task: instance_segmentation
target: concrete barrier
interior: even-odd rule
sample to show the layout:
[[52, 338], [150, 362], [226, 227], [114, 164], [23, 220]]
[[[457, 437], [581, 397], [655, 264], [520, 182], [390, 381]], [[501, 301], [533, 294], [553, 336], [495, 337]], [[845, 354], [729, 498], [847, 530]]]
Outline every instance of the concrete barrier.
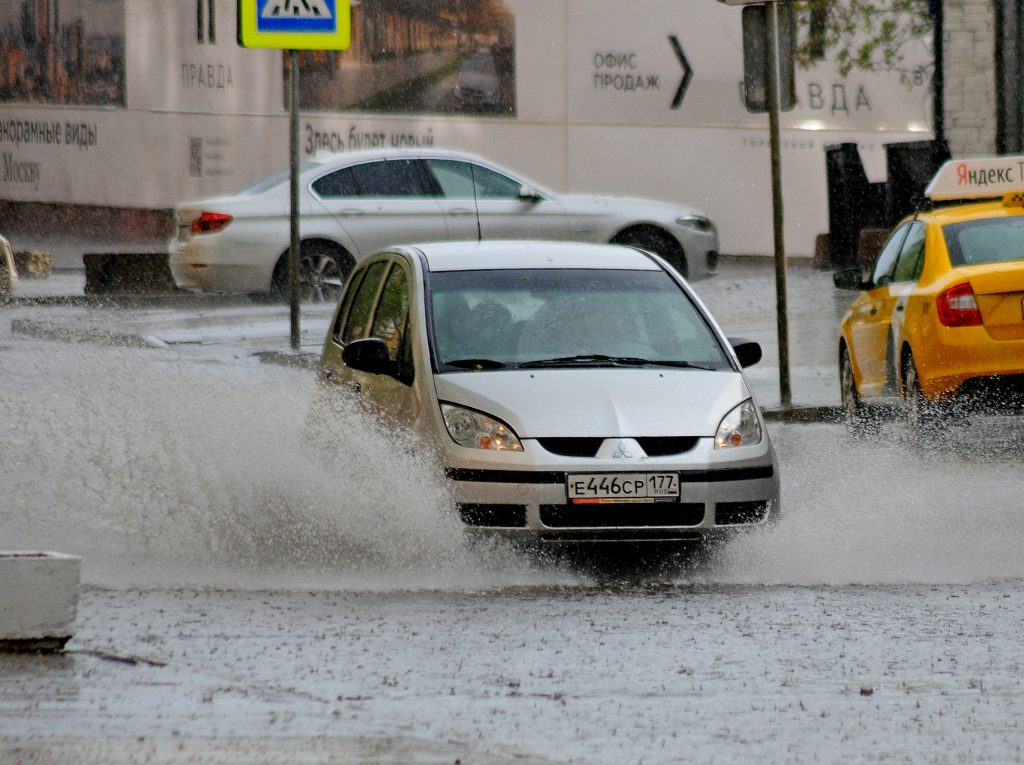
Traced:
[[78, 556], [52, 552], [0, 552], [0, 651], [15, 652], [43, 652], [60, 650], [73, 635], [77, 613], [81, 560]]
[[7, 241], [4, 237], [0, 236], [0, 298], [11, 294], [16, 290], [18, 283], [18, 272], [12, 251]]
[[171, 274], [166, 254], [158, 253], [93, 253], [82, 255], [86, 273], [85, 294], [147, 295], [172, 293], [178, 290]]

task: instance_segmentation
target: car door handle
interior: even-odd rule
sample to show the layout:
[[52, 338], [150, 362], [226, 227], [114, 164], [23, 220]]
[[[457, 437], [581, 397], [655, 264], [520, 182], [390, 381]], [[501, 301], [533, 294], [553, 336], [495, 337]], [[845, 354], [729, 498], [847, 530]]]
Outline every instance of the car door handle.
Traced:
[[455, 208], [448, 211], [449, 216], [458, 216], [471, 215], [475, 213], [472, 209], [464, 208]]
[[344, 209], [339, 211], [339, 215], [350, 217], [354, 217], [363, 216], [366, 214], [364, 210], [356, 209]]

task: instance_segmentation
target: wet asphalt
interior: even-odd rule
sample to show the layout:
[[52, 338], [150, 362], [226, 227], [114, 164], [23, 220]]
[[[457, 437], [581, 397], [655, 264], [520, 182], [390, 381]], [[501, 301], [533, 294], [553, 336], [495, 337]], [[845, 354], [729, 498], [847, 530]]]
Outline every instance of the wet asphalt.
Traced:
[[415, 455], [394, 455], [382, 435], [358, 422], [344, 423], [349, 451], [341, 463], [319, 464], [295, 441], [308, 401], [314, 358], [330, 308], [304, 308], [302, 352], [290, 350], [287, 308], [231, 298], [100, 299], [84, 295], [84, 276], [73, 270], [23, 282], [17, 298], [0, 307], [0, 420], [14, 423], [0, 449], [5, 471], [0, 538], [17, 549], [58, 549], [84, 556], [76, 634], [60, 654], [0, 654], [0, 763], [447, 763], [1024, 762], [1019, 632], [1024, 615], [1020, 467], [1024, 435], [1019, 423], [980, 424], [933, 448], [921, 449], [898, 421], [886, 424], [877, 442], [851, 442], [832, 418], [839, 399], [833, 350], [837, 319], [852, 296], [833, 290], [830, 275], [801, 262], [787, 272], [794, 414], [780, 410], [773, 270], [767, 261], [736, 259], [696, 288], [728, 334], [760, 341], [766, 359], [747, 373], [779, 448], [786, 516], [778, 527], [649, 576], [612, 576], [467, 542], [443, 515], [444, 492]]

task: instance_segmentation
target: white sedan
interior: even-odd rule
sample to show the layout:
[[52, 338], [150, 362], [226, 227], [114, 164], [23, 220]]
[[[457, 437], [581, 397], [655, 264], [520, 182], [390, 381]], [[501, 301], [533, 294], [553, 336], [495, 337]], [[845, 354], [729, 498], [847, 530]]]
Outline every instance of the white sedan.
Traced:
[[[716, 268], [719, 247], [717, 231], [711, 220], [697, 209], [644, 200], [557, 194], [492, 163], [468, 154], [441, 150], [359, 151], [304, 161], [299, 181], [301, 233], [299, 281], [303, 301], [335, 301], [355, 264], [388, 245], [429, 241], [516, 239], [567, 240], [635, 245], [660, 255], [686, 278], [700, 278]], [[290, 240], [289, 175], [287, 171], [266, 178], [232, 195], [181, 204], [177, 207], [178, 236], [170, 242], [169, 263], [176, 283], [181, 288], [287, 295], [287, 256]]]
[[620, 246], [541, 242], [462, 242], [394, 247], [371, 256], [357, 267], [335, 312], [323, 348], [318, 374], [327, 401], [349, 394], [393, 427], [405, 428], [436, 454], [451, 486], [461, 521], [475, 532], [540, 543], [640, 542], [693, 543], [770, 523], [779, 516], [779, 476], [774, 448], [741, 369], [760, 360], [761, 350], [756, 342], [727, 339], [690, 288], [664, 261], [642, 250]]

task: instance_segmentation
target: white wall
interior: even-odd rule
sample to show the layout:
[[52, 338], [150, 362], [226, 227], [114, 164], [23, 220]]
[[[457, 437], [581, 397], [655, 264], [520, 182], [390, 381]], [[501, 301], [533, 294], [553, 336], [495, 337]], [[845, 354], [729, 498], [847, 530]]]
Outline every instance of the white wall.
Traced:
[[[303, 113], [302, 134], [333, 134], [343, 149], [355, 148], [364, 136], [383, 136], [383, 141], [458, 147], [482, 153], [554, 189], [643, 196], [703, 206], [719, 223], [723, 253], [770, 254], [772, 247], [767, 116], [747, 114], [739, 97], [742, 72], [740, 9], [705, 0], [505, 0], [515, 18], [517, 112], [515, 118], [334, 113]], [[234, 35], [235, 0], [217, 0], [218, 33], [215, 44], [196, 40], [195, 3], [176, 0], [129, 1], [126, 5], [127, 108], [79, 108], [38, 105], [4, 105], [0, 124], [78, 125], [92, 141], [15, 143], [0, 129], [0, 156], [18, 172], [0, 171], [0, 199], [167, 209], [181, 199], [227, 192], [288, 164], [288, 128], [280, 52], [238, 49]], [[783, 117], [783, 168], [787, 250], [794, 255], [812, 255], [815, 235], [827, 230], [824, 147], [837, 142], [857, 141], [872, 180], [884, 179], [884, 144], [930, 136], [928, 84], [906, 87], [897, 76], [853, 74], [844, 79], [826, 62], [797, 76], [798, 107]], [[694, 73], [680, 107], [671, 108], [683, 72], [669, 37], [678, 39]], [[202, 153], [202, 173], [195, 174], [195, 151]]]

